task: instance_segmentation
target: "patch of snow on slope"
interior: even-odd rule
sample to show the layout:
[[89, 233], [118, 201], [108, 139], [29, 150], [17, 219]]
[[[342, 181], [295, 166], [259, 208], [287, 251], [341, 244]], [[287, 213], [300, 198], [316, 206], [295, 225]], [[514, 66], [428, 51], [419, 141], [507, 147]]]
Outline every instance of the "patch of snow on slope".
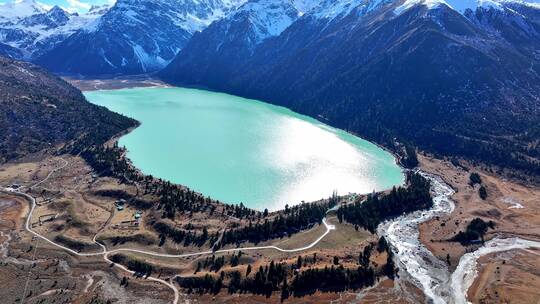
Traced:
[[346, 16], [351, 13], [353, 9], [358, 8], [361, 10], [362, 14], [366, 14], [371, 11], [379, 7], [388, 1], [382, 0], [323, 0], [319, 5], [312, 10], [312, 15], [320, 19], [334, 19], [337, 17], [342, 16], [340, 17]]
[[89, 33], [95, 32], [99, 27], [100, 22], [100, 18], [95, 18], [95, 19], [87, 23], [81, 27], [81, 31], [82, 30]]
[[[83, 14], [71, 16], [70, 20], [63, 26], [61, 26], [53, 30], [47, 31], [40, 31], [40, 37], [36, 40], [38, 41], [42, 40], [54, 35], [61, 35], [68, 36], [74, 33], [78, 30], [82, 28], [87, 28], [91, 24], [98, 20], [100, 16], [91, 14]], [[39, 29], [34, 29], [35, 31], [39, 31]]]
[[[160, 67], [164, 66], [170, 62], [166, 60], [157, 55], [148, 54], [142, 46], [136, 44], [134, 45], [133, 46], [133, 50], [136, 57], [141, 65], [142, 68], [145, 72], [149, 70], [155, 69], [156, 67]], [[123, 60], [122, 64], [125, 65]]]
[[[540, 0], [514, 0], [516, 1], [511, 1], [514, 2], [519, 3], [523, 5], [529, 6], [535, 8], [540, 9]], [[508, 0], [510, 1], [512, 0]]]
[[169, 0], [172, 1], [169, 5], [172, 9], [162, 11], [158, 17], [161, 18], [167, 18], [173, 22], [175, 26], [184, 30], [191, 34], [201, 31], [215, 21], [219, 20], [233, 13], [241, 6], [247, 2], [247, 0], [187, 0], [183, 1], [175, 0]]
[[282, 5], [279, 3], [274, 3], [269, 5], [257, 5], [259, 8], [255, 8], [258, 12], [255, 18], [258, 19], [254, 22], [257, 26], [259, 32], [258, 36], [260, 40], [267, 38], [269, 36], [277, 36], [291, 24], [295, 20], [298, 15], [298, 11], [292, 9], [291, 7]]
[[115, 65], [106, 57], [105, 52], [102, 47], [99, 51], [99, 53], [106, 63], [112, 67], [115, 67]]
[[310, 11], [314, 8], [318, 6], [319, 2], [320, 1], [314, 0], [292, 0], [293, 4], [295, 7], [300, 13], [302, 15]]

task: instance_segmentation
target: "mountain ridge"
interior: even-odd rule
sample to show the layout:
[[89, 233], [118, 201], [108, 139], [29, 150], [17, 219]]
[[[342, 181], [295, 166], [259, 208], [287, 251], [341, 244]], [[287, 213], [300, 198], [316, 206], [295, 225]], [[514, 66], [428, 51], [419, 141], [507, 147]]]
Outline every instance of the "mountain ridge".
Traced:
[[279, 35], [261, 43], [249, 57], [230, 62], [231, 69], [222, 74], [196, 68], [213, 59], [203, 58], [199, 61], [194, 54], [206, 47], [204, 43], [194, 47], [189, 44], [160, 75], [173, 84], [196, 85], [281, 105], [314, 117], [323, 117], [333, 125], [356, 133], [392, 148], [395, 136], [401, 141], [410, 142], [427, 151], [445, 155], [456, 155], [531, 172], [540, 173], [538, 144], [534, 142], [535, 134], [540, 134], [538, 127], [540, 57], [534, 51], [540, 47], [538, 36], [540, 10], [515, 2], [505, 3], [505, 10], [480, 7], [474, 12], [468, 11], [461, 13], [444, 4], [433, 7], [418, 4], [396, 15], [399, 2], [363, 2], [338, 18], [321, 18], [312, 12], [305, 14]]
[[101, 17], [94, 22], [81, 29], [60, 43], [53, 49], [36, 59], [36, 62], [54, 72], [90, 75], [137, 74], [153, 72], [161, 69], [171, 61], [180, 49], [184, 46], [194, 33], [205, 27], [214, 20], [226, 15], [228, 11], [240, 4], [244, 0], [225, 0], [185, 1], [181, 0], [163, 1], [137, 0], [136, 1], [120, 0]]

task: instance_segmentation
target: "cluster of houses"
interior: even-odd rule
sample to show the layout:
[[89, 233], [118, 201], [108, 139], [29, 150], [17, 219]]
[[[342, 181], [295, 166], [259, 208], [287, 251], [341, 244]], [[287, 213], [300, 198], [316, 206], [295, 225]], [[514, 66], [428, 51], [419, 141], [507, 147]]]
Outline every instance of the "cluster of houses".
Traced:
[[[134, 220], [123, 221], [118, 224], [115, 225], [115, 228], [122, 229], [128, 229], [138, 227], [143, 213], [142, 212], [137, 210], [134, 214], [133, 216]], [[119, 211], [123, 211], [125, 208], [126, 203], [127, 203], [125, 199], [120, 199], [115, 202], [115, 206], [118, 212]]]
[[56, 213], [52, 214], [48, 214], [39, 216], [38, 221], [40, 226], [47, 222], [48, 222], [52, 221], [56, 219], [57, 215]]
[[115, 202], [115, 206], [117, 210], [117, 211], [121, 211], [125, 209], [126, 200], [124, 199], [120, 199]]
[[119, 223], [114, 225], [113, 228], [118, 229], [137, 229], [139, 225], [139, 220], [128, 220], [126, 221], [122, 221]]
[[36, 204], [39, 206], [41, 206], [49, 204], [54, 202], [54, 199], [52, 198], [46, 198], [44, 197], [40, 200], [36, 199]]
[[46, 223], [49, 222], [53, 221], [57, 218], [58, 214], [56, 213], [51, 213], [53, 214], [48, 214], [42, 215], [38, 217], [38, 221], [36, 222], [31, 223], [31, 227], [34, 228], [38, 227], [36, 226], [41, 226]]

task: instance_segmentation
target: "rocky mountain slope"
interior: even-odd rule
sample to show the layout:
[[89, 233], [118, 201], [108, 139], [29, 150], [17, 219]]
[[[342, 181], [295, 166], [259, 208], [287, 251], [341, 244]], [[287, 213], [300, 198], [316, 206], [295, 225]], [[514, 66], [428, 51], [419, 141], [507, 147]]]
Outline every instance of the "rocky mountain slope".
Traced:
[[213, 21], [222, 17], [244, 1], [242, 0], [173, 0], [169, 1], [161, 0], [119, 0], [110, 10], [94, 22], [83, 28], [60, 43], [53, 49], [35, 61], [53, 72], [68, 73], [78, 73], [88, 75], [127, 74], [136, 74], [152, 72], [160, 69], [167, 65], [184, 46], [194, 33], [204, 28]]
[[0, 43], [0, 56], [2, 56], [10, 58], [18, 58], [22, 57], [22, 52], [19, 50], [11, 46], [6, 44]]
[[[257, 44], [228, 44], [235, 35], [226, 31], [216, 34], [212, 25], [193, 39], [161, 74], [167, 81], [178, 84], [197, 85], [259, 99], [289, 107], [296, 111], [323, 119], [334, 125], [354, 132], [388, 146], [393, 146], [394, 139], [413, 143], [425, 150], [444, 155], [457, 155], [540, 174], [540, 149], [538, 141], [540, 135], [540, 11], [535, 4], [512, 1], [472, 1], [464, 6], [463, 1], [419, 0], [396, 1], [388, 0], [341, 0], [319, 2], [278, 35]], [[199, 68], [210, 62], [220, 62], [224, 55], [228, 64], [226, 69]], [[224, 22], [219, 28], [234, 27], [234, 21]], [[255, 26], [253, 22], [243, 28]], [[235, 57], [225, 54], [242, 54]]]
[[13, 60], [0, 57], [0, 130], [0, 163], [48, 148], [54, 148], [60, 144], [84, 138], [85, 142], [90, 143], [103, 142], [119, 132], [136, 125], [135, 121], [87, 102], [80, 91], [59, 78], [49, 74], [44, 70], [32, 64]]

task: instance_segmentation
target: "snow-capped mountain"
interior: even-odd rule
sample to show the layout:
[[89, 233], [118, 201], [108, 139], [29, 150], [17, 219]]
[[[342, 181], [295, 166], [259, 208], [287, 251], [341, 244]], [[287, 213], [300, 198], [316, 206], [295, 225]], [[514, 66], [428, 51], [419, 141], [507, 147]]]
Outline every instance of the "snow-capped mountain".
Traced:
[[87, 14], [71, 14], [56, 6], [46, 10], [44, 6], [33, 0], [24, 0], [18, 2], [8, 3], [0, 6], [0, 12], [5, 13], [0, 20], [0, 42], [19, 50], [19, 59], [25, 59], [30, 60], [37, 57], [53, 48], [58, 43], [62, 41], [78, 30], [102, 15], [108, 7], [93, 7]]
[[17, 1], [0, 4], [0, 23], [7, 22], [15, 22], [26, 17], [47, 12], [47, 8], [43, 5], [33, 0], [17, 0]]
[[[389, 142], [395, 137], [410, 141], [427, 150], [479, 158], [489, 152], [491, 159], [506, 159], [527, 168], [521, 160], [531, 157], [526, 135], [513, 142], [513, 153], [504, 138], [525, 130], [537, 129], [540, 121], [540, 9], [537, 5], [519, 1], [405, 0], [323, 0], [306, 11], [278, 35], [267, 38], [257, 44], [236, 43], [239, 37], [234, 19], [219, 21], [221, 31], [215, 31], [214, 24], [196, 35], [161, 74], [165, 80], [176, 84], [201, 86], [286, 106], [296, 111], [316, 117], [323, 117], [333, 125], [356, 132], [379, 142]], [[246, 17], [242, 29], [255, 27], [256, 22]]]
[[[265, 42], [273, 37], [277, 40], [284, 39], [300, 48], [309, 47], [309, 41], [315, 38], [330, 22], [334, 22], [349, 15], [354, 10], [356, 16], [364, 15], [389, 1], [381, 0], [324, 0], [320, 1], [304, 0], [251, 0], [246, 3], [235, 12], [229, 16], [213, 23], [200, 33], [195, 35], [173, 61], [161, 73], [162, 77], [173, 80], [176, 74], [181, 74], [183, 80], [200, 81], [218, 86], [222, 83], [222, 77], [246, 63], [250, 57], [265, 53], [268, 58], [263, 67], [269, 68], [273, 61], [280, 58], [278, 54], [284, 51], [281, 46], [271, 47], [265, 47]], [[277, 56], [269, 55], [274, 52]]]
[[[234, 68], [237, 63], [241, 64], [245, 59], [250, 57], [257, 46], [267, 39], [278, 35], [302, 15], [292, 1], [274, 0], [250, 0], [233, 13], [226, 17], [213, 23], [201, 33], [195, 34], [186, 47], [186, 51], [182, 51], [170, 65], [170, 70], [174, 70], [180, 67], [185, 68], [183, 63], [193, 63], [199, 65], [188, 68], [199, 70], [192, 76], [207, 75], [218, 80], [229, 71]], [[167, 70], [162, 74], [168, 74]]]
[[88, 74], [97, 75], [122, 73], [127, 74], [135, 74], [152, 72], [160, 69], [167, 65], [184, 46], [194, 33], [203, 29], [215, 20], [220, 19], [241, 4], [242, 0], [118, 0], [114, 6], [101, 17], [90, 23], [38, 59], [38, 63], [55, 72]]
[[[475, 14], [478, 10], [508, 13], [512, 5], [535, 7], [517, 0], [295, 0], [173, 0], [120, 0], [111, 8], [92, 8], [88, 14], [80, 15], [70, 14], [57, 7], [48, 10], [33, 0], [25, 0], [2, 6], [1, 11], [11, 9], [10, 21], [0, 22], [0, 42], [20, 50], [26, 59], [34, 60], [55, 72], [89, 74], [134, 74], [158, 71], [170, 63], [179, 51], [188, 46], [165, 73], [169, 73], [173, 66], [194, 63], [210, 67], [210, 62], [223, 64], [223, 69], [227, 69], [227, 62], [233, 62], [232, 66], [236, 68], [235, 60], [245, 61], [246, 57], [261, 56], [256, 50], [260, 45], [274, 37], [293, 37], [300, 48], [300, 42], [312, 43], [318, 39], [327, 39], [320, 34], [342, 22], [344, 28], [353, 29], [364, 22], [364, 16], [384, 13], [385, 20], [395, 19], [408, 11], [420, 8], [435, 11], [445, 7], [462, 15], [471, 22], [481, 22]], [[265, 53], [280, 52], [266, 48]], [[436, 14], [430, 14], [430, 18], [436, 22]], [[271, 58], [273, 63], [280, 56]], [[197, 73], [203, 73], [203, 69], [199, 69]]]
[[[217, 22], [220, 24], [227, 24], [226, 35], [230, 32], [233, 35], [237, 35], [239, 32], [233, 33], [235, 30], [242, 31], [251, 44], [257, 44], [269, 37], [278, 35], [297, 19], [300, 15], [300, 11], [290, 2], [279, 0], [253, 0], [246, 3], [237, 10], [231, 16]], [[233, 26], [241, 26], [246, 24], [247, 28], [239, 29]]]
[[56, 5], [48, 11], [23, 18], [19, 23], [27, 27], [32, 27], [39, 26], [45, 29], [56, 28], [62, 26], [66, 24], [70, 21], [70, 14], [65, 11]]

